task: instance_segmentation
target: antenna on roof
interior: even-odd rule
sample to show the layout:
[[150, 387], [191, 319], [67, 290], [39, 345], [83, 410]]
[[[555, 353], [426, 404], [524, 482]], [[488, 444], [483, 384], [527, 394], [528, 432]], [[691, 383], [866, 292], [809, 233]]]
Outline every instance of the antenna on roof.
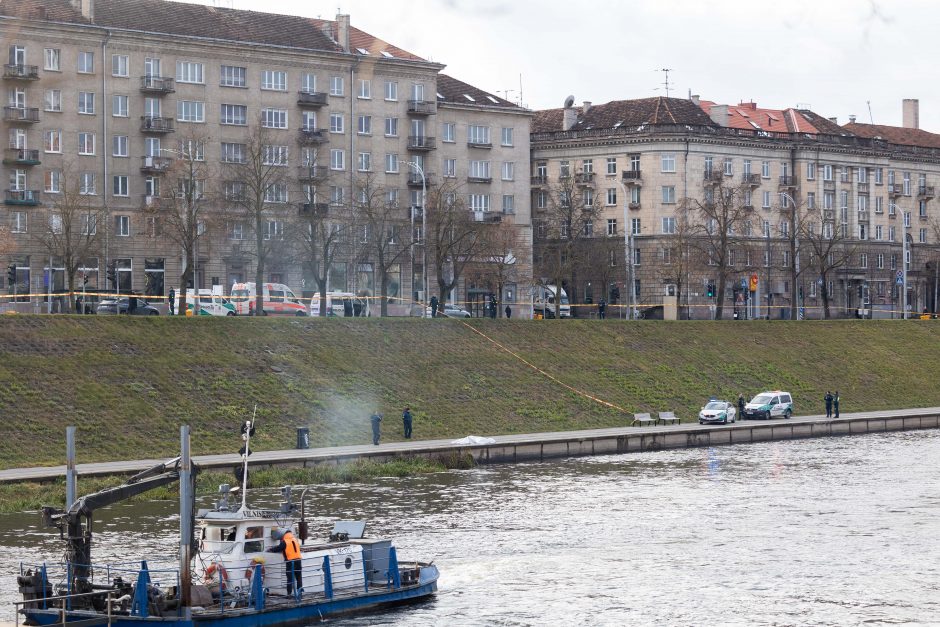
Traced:
[[664, 85], [666, 93], [666, 96], [668, 99], [670, 90], [669, 79], [669, 72], [674, 70], [671, 68], [663, 68], [657, 71], [665, 72], [665, 78]]
[[874, 125], [872, 112], [870, 104], [870, 101], [866, 101], [866, 102], [868, 109], [870, 118], [870, 122], [873, 126]]
[[517, 93], [517, 91], [513, 89], [506, 89], [504, 90], [497, 90], [496, 94], [501, 94], [503, 95], [503, 99], [507, 101], [510, 101], [509, 96], [513, 93]]

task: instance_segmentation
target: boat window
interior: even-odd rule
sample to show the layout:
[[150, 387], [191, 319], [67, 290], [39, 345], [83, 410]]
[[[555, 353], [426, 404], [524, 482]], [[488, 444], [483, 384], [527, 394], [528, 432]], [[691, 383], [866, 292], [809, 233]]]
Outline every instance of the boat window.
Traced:
[[246, 539], [263, 538], [263, 526], [254, 526], [246, 528], [245, 537]]
[[246, 554], [253, 553], [260, 553], [264, 552], [264, 540], [251, 540], [244, 543], [244, 551]]

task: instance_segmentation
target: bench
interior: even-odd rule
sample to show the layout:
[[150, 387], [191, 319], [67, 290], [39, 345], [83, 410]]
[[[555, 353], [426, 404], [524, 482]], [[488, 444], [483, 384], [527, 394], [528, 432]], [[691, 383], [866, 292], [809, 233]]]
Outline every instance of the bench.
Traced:
[[631, 424], [632, 427], [638, 423], [642, 426], [647, 424], [654, 425], [656, 424], [656, 419], [652, 418], [651, 413], [635, 413], [634, 418]]
[[657, 424], [661, 422], [663, 424], [670, 424], [668, 423], [680, 424], [680, 419], [671, 411], [662, 411], [658, 413]]

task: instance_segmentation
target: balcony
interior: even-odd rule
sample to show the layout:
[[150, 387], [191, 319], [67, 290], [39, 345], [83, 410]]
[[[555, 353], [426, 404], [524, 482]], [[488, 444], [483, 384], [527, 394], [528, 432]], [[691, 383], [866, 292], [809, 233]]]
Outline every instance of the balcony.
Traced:
[[540, 187], [548, 185], [548, 179], [547, 175], [537, 175], [531, 177], [531, 185], [534, 187]]
[[857, 221], [860, 223], [870, 223], [870, 213], [867, 211], [858, 211], [857, 216]]
[[299, 213], [304, 216], [310, 217], [319, 216], [325, 216], [329, 210], [329, 203], [321, 202], [308, 202], [300, 204]]
[[297, 102], [298, 106], [306, 108], [318, 108], [326, 105], [328, 101], [328, 97], [326, 93], [322, 92], [316, 92], [302, 91], [298, 93], [298, 98]]
[[408, 136], [408, 150], [417, 151], [429, 151], [435, 149], [435, 137], [418, 136]]
[[642, 205], [638, 202], [632, 202], [632, 201], [628, 203], [628, 208], [631, 210], [640, 210]]
[[472, 176], [468, 176], [468, 183], [479, 183], [488, 184], [492, 183], [492, 177], [486, 176], [476, 176], [470, 175]]
[[760, 185], [760, 176], [757, 174], [746, 174], [742, 174], [742, 185], [746, 187], [755, 188]]
[[317, 144], [325, 143], [329, 141], [329, 137], [327, 131], [323, 129], [301, 129], [299, 133], [299, 142], [304, 145]]
[[160, 196], [152, 195], [144, 195], [142, 198], [142, 207], [146, 210], [157, 210], [163, 208], [163, 201]]
[[779, 189], [783, 190], [790, 189], [795, 189], [797, 185], [795, 176], [790, 175], [781, 175], [779, 178]]
[[705, 170], [703, 173], [703, 180], [706, 186], [710, 186], [719, 185], [723, 180], [723, 174], [721, 171], [713, 170]]
[[[413, 172], [408, 175], [407, 184], [410, 187], [422, 188], [422, 177], [416, 173]], [[433, 185], [433, 174], [429, 173], [426, 173], [424, 181], [424, 187], [430, 187]]]
[[409, 100], [407, 106], [407, 114], [424, 116], [436, 114], [436, 102], [421, 100]]
[[868, 194], [870, 191], [869, 182], [858, 182], [857, 185], [857, 192], [860, 194]]
[[835, 191], [836, 187], [835, 181], [833, 180], [824, 180], [823, 183], [823, 187], [824, 191]]
[[639, 170], [623, 170], [622, 173], [622, 181], [625, 185], [630, 186], [642, 186], [641, 171]]
[[6, 106], [4, 109], [4, 113], [3, 117], [4, 121], [12, 123], [38, 123], [40, 120], [38, 108], [30, 108]]
[[900, 184], [888, 184], [886, 187], [888, 194], [890, 198], [897, 198], [903, 194], [903, 186]]
[[934, 186], [929, 186], [923, 185], [918, 187], [918, 198], [921, 199], [927, 200], [931, 199], [935, 197], [935, 190]]
[[502, 222], [502, 214], [497, 212], [473, 210], [474, 222], [494, 224]]
[[175, 79], [171, 78], [155, 76], [140, 76], [140, 91], [147, 93], [166, 94], [175, 92]]
[[741, 206], [744, 211], [753, 211], [755, 207], [754, 206], [753, 204], [745, 204]]
[[5, 79], [18, 80], [39, 80], [38, 66], [33, 65], [13, 64], [4, 64], [3, 77]]
[[471, 139], [467, 141], [468, 148], [487, 149], [492, 149], [492, 143], [489, 141]]
[[35, 206], [40, 204], [40, 194], [39, 190], [19, 190], [7, 189], [5, 197], [5, 204], [9, 205], [26, 206]]
[[163, 173], [173, 164], [173, 159], [169, 157], [155, 156], [143, 156], [140, 169], [141, 173], [153, 175]]
[[26, 166], [40, 165], [40, 154], [39, 150], [32, 150], [21, 148], [9, 148], [6, 152], [2, 163], [9, 165]]
[[167, 133], [175, 131], [175, 122], [173, 118], [153, 116], [141, 116], [141, 132], [152, 133]]
[[575, 181], [577, 185], [586, 186], [590, 186], [594, 184], [594, 176], [595, 176], [593, 172], [582, 172], [575, 175]]
[[301, 166], [299, 172], [299, 179], [305, 181], [310, 181], [317, 182], [325, 180], [328, 177], [329, 171], [326, 166]]
[[823, 222], [830, 222], [834, 221], [835, 217], [835, 210], [823, 210]]

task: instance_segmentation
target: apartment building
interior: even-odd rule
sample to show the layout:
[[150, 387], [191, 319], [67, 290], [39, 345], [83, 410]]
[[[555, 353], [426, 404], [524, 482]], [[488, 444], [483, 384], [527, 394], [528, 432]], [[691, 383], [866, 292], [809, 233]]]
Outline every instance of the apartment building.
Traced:
[[[571, 98], [564, 108], [537, 112], [532, 135], [533, 200], [536, 246], [535, 277], [544, 279], [545, 269], [539, 258], [540, 211], [547, 210], [552, 182], [573, 175], [592, 201], [601, 204], [588, 237], [580, 238], [581, 258], [593, 260], [593, 266], [580, 268], [568, 290], [573, 302], [627, 302], [628, 265], [624, 253], [624, 227], [631, 232], [635, 297], [641, 308], [654, 308], [669, 296], [677, 296], [682, 314], [701, 319], [715, 315], [717, 296], [724, 297], [724, 317], [740, 316], [823, 317], [823, 286], [834, 317], [873, 313], [878, 316], [900, 315], [903, 299], [897, 276], [905, 270], [911, 311], [935, 308], [938, 238], [934, 191], [940, 176], [939, 136], [916, 129], [916, 104], [909, 103], [904, 129], [851, 123], [844, 126], [806, 109], [767, 109], [752, 103], [720, 105], [693, 97], [689, 99], [657, 98], [575, 106]], [[728, 238], [722, 262], [728, 267], [724, 294], [716, 294], [718, 272], [714, 255], [694, 254], [695, 261], [684, 265], [681, 287], [676, 286], [677, 220], [685, 203], [700, 207], [713, 205], [719, 190], [727, 194], [732, 187], [744, 212]], [[800, 233], [839, 242], [819, 260]], [[584, 253], [594, 247], [608, 250], [604, 256]]]
[[[85, 228], [98, 231], [101, 251], [83, 261], [79, 272], [89, 278], [87, 289], [106, 286], [107, 269], [113, 268], [118, 287], [159, 297], [178, 286], [186, 255], [161, 226], [160, 203], [188, 183], [172, 179], [173, 163], [184, 156], [201, 161], [219, 179], [226, 165], [241, 160], [250, 134], [261, 126], [273, 161], [297, 175], [265, 193], [270, 215], [264, 228], [264, 239], [283, 239], [297, 212], [312, 204], [336, 207], [353, 203], [365, 177], [382, 189], [405, 223], [422, 200], [421, 190], [435, 185], [435, 175], [467, 177], [459, 188], [480, 221], [504, 221], [528, 235], [531, 230], [527, 181], [514, 175], [527, 170], [531, 114], [514, 104], [441, 74], [442, 64], [430, 62], [352, 26], [348, 15], [332, 21], [153, 0], [25, 0], [0, 4], [0, 41], [10, 54], [1, 79], [8, 95], [2, 123], [10, 140], [3, 164], [7, 181], [0, 220], [9, 225], [16, 247], [5, 256], [16, 267], [16, 293], [43, 293], [51, 270], [53, 288], [64, 287], [65, 271], [37, 236], [55, 227], [55, 208], [65, 186], [73, 180], [105, 217]], [[255, 279], [252, 226], [228, 207], [227, 219], [202, 224], [195, 254], [195, 281], [200, 288]], [[378, 284], [373, 261], [360, 247], [355, 255], [334, 261], [330, 289], [374, 295]], [[409, 297], [425, 298], [421, 254], [402, 256], [402, 263], [390, 269], [389, 284], [403, 314]], [[302, 261], [286, 253], [266, 261], [265, 280], [289, 284], [297, 293], [310, 294], [317, 287]], [[198, 181], [200, 201], [224, 211], [229, 198], [217, 180]], [[475, 176], [492, 168], [508, 168], [509, 176]], [[493, 136], [492, 145], [467, 139]], [[402, 240], [421, 239], [420, 231]]]

